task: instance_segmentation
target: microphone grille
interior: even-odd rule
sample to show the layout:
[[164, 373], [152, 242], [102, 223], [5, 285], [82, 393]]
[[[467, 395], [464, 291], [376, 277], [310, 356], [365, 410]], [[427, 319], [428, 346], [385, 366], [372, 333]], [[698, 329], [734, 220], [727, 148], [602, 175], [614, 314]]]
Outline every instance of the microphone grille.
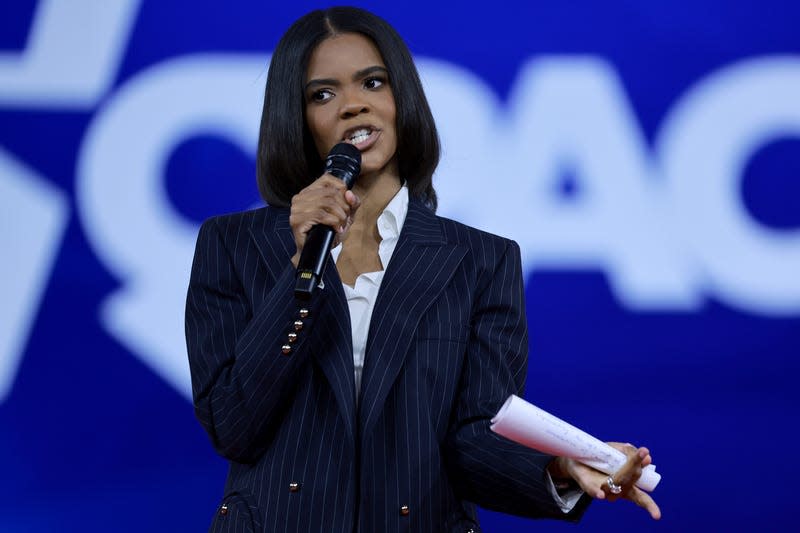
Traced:
[[360, 172], [361, 160], [361, 152], [354, 146], [348, 143], [338, 143], [329, 152], [325, 162], [325, 172], [329, 173], [344, 180], [350, 188]]

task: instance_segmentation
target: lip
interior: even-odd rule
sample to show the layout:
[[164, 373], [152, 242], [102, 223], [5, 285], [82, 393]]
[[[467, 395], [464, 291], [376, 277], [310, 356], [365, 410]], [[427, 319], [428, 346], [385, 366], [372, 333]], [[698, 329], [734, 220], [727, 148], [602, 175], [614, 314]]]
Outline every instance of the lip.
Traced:
[[[368, 149], [377, 141], [381, 134], [381, 129], [369, 124], [365, 124], [349, 128], [342, 137], [342, 141], [352, 144], [362, 152]], [[371, 134], [363, 141], [357, 144], [351, 143], [349, 138], [352, 133], [361, 129], [369, 129]]]

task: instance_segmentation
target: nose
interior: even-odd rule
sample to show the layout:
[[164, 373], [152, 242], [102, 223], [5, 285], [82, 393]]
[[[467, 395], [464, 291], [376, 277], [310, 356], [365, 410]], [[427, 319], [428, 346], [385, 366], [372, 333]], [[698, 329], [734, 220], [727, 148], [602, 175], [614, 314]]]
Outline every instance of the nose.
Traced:
[[350, 118], [360, 114], [369, 112], [369, 106], [363, 95], [358, 91], [347, 91], [341, 101], [340, 114], [341, 118]]

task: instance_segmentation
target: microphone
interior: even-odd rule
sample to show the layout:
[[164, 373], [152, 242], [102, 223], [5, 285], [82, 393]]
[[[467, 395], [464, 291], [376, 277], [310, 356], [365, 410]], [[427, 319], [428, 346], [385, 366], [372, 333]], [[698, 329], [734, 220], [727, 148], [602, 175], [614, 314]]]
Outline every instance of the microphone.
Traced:
[[[296, 275], [295, 298], [302, 300], [310, 300], [322, 277], [330, 250], [335, 236], [335, 229], [323, 224], [317, 224], [309, 230], [299, 259]], [[334, 146], [330, 151], [325, 162], [325, 172], [343, 180], [350, 190], [360, 172], [361, 162], [361, 153], [355, 146], [343, 142]]]

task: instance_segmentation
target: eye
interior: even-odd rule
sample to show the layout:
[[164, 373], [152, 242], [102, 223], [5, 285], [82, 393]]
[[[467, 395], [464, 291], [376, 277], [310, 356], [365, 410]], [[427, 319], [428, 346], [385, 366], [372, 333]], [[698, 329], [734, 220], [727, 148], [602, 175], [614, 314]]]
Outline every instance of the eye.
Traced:
[[333, 92], [328, 89], [321, 89], [311, 93], [309, 99], [314, 102], [324, 102], [328, 100], [334, 96]]
[[386, 82], [385, 78], [374, 76], [364, 79], [364, 87], [368, 89], [376, 89], [384, 85]]

